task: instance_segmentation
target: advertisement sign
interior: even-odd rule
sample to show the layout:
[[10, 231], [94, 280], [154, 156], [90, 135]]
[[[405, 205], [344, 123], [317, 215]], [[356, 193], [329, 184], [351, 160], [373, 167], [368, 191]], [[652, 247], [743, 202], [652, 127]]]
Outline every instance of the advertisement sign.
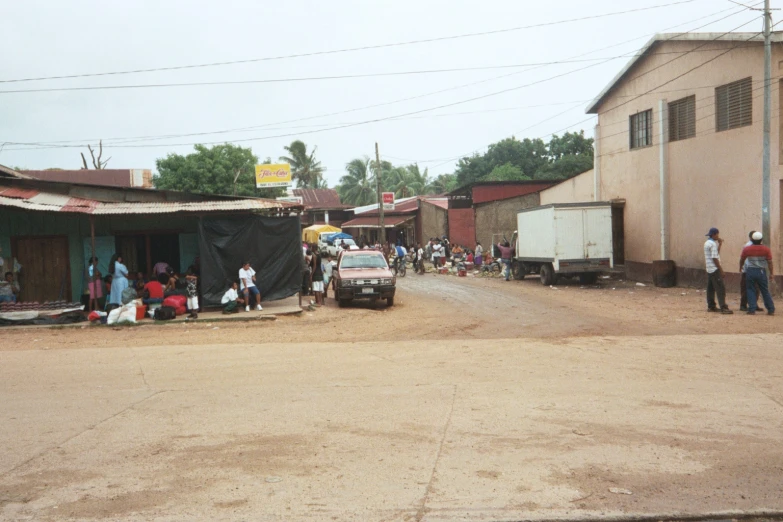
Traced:
[[395, 198], [393, 192], [382, 192], [383, 210], [395, 210]]
[[292, 180], [291, 172], [289, 164], [263, 164], [255, 166], [256, 180], [256, 187], [261, 188], [286, 187], [291, 186]]

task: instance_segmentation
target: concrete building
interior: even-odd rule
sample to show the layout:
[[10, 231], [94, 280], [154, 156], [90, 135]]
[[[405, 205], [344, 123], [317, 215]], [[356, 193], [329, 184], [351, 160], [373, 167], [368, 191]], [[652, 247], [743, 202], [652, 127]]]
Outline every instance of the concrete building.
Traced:
[[304, 189], [298, 188], [291, 190], [292, 199], [285, 198], [284, 201], [295, 202], [303, 205], [305, 210], [301, 218], [303, 228], [317, 224], [328, 224], [340, 228], [343, 222], [350, 220], [353, 216], [350, 205], [345, 205], [340, 202], [339, 195], [335, 189]]
[[[762, 230], [762, 202], [763, 40], [757, 33], [659, 35], [650, 40], [586, 109], [589, 114], [597, 114], [595, 170], [541, 193], [541, 203], [593, 200], [612, 201], [624, 207], [626, 269], [630, 278], [651, 280], [653, 260], [674, 260], [679, 283], [702, 285], [706, 279], [702, 246], [709, 227], [718, 227], [725, 242], [721, 252], [730, 288], [739, 288], [738, 260], [750, 230]], [[776, 267], [783, 266], [781, 251], [781, 223], [783, 122], [780, 99], [783, 67], [783, 32], [773, 34], [771, 194], [771, 237], [765, 239], [773, 250]]]
[[[395, 242], [399, 240], [408, 245], [414, 245], [418, 242], [423, 242], [432, 237], [444, 235], [444, 215], [447, 211], [448, 202], [446, 198], [433, 196], [415, 196], [395, 200], [395, 209], [384, 211], [384, 227], [387, 240]], [[361, 207], [354, 208], [354, 218], [342, 224], [343, 230], [358, 239], [363, 237], [370, 242], [376, 241], [379, 236], [379, 212], [377, 203]]]
[[494, 235], [501, 239], [504, 234], [510, 241], [516, 226], [516, 215], [519, 210], [540, 205], [539, 191], [554, 186], [554, 181], [531, 180], [533, 181], [485, 182], [478, 182], [470, 184], [453, 191], [447, 195], [449, 199], [448, 220], [448, 235], [451, 242], [473, 248], [478, 240], [486, 247], [492, 243]]

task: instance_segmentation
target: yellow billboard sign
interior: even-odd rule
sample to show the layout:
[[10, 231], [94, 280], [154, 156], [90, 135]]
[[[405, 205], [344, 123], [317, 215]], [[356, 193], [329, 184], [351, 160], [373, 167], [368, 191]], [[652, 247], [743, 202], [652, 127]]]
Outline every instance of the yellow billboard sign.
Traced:
[[263, 164], [255, 166], [256, 184], [257, 188], [289, 187], [292, 183], [291, 169], [289, 164]]

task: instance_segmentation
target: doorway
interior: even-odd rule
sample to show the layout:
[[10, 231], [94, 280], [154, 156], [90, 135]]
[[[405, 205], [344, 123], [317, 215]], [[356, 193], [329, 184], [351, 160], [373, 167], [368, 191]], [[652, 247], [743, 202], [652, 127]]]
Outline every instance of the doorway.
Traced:
[[46, 301], [66, 300], [71, 301], [72, 297], [68, 238], [64, 236], [44, 236], [40, 237], [20, 237], [12, 238], [12, 255], [17, 258], [22, 267], [19, 277], [20, 293], [19, 298], [20, 302], [35, 302], [42, 303]]
[[116, 251], [123, 256], [124, 263], [128, 269], [131, 278], [135, 278], [136, 272], [142, 272], [147, 279], [151, 274], [153, 266], [160, 261], [168, 263], [175, 271], [179, 271], [180, 265], [180, 254], [179, 235], [175, 233], [139, 233], [135, 234], [118, 235], [115, 239]]
[[624, 249], [624, 210], [625, 202], [612, 201], [612, 230], [613, 252], [613, 262], [614, 266], [622, 266], [625, 264]]

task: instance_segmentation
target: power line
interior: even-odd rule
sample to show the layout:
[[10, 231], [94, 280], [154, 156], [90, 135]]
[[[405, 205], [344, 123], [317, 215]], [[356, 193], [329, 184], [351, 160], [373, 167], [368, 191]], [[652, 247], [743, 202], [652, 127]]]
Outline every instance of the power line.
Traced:
[[[444, 89], [424, 94], [358, 108], [341, 111], [315, 116], [306, 117], [263, 125], [209, 132], [194, 133], [175, 135], [144, 136], [129, 138], [112, 138], [108, 140], [143, 141], [157, 139], [164, 139], [178, 137], [185, 137], [234, 132], [239, 132], [267, 128], [273, 125], [292, 123], [336, 115], [345, 114], [358, 111], [412, 100], [470, 86], [476, 85], [497, 79], [508, 77], [513, 75], [520, 74], [520, 71], [509, 74]], [[516, 87], [495, 93], [445, 105], [439, 107], [417, 111], [410, 113], [372, 120], [343, 124], [328, 128], [306, 132], [309, 133], [326, 131], [381, 121], [403, 119], [407, 115], [416, 114], [471, 101], [532, 85], [531, 84]], [[744, 12], [747, 9], [739, 9], [726, 16], [680, 34], [686, 34]], [[726, 10], [722, 10], [663, 30], [664, 31], [717, 15], [733, 9], [733, 8]], [[20, 143], [19, 141], [18, 145], [43, 145], [35, 148], [37, 149], [52, 148], [66, 148], [75, 146], [60, 145], [52, 147], [46, 146], [48, 142]], [[644, 37], [643, 36], [617, 44], [577, 55], [571, 58], [578, 58], [602, 50], [629, 42]], [[291, 136], [295, 134], [286, 134], [286, 135], [252, 138], [232, 141], [249, 141]], [[599, 63], [584, 68], [575, 70], [556, 76], [555, 78], [576, 72], [597, 65], [602, 65]], [[50, 142], [52, 143], [72, 143], [79, 142], [79, 140], [69, 140], [61, 142]], [[152, 146], [177, 146], [181, 144], [162, 144]], [[134, 147], [134, 148], [143, 147], [142, 145], [126, 145], [127, 148]], [[81, 147], [85, 141], [96, 141], [94, 140], [81, 140], [78, 147]], [[8, 149], [11, 150], [33, 150], [31, 149]], [[553, 78], [549, 78], [541, 81], [547, 81]], [[684, 53], [694, 52], [693, 50]], [[113, 144], [116, 147], [121, 145]], [[192, 145], [190, 143], [182, 145]]]
[[412, 45], [505, 33], [595, 19], [663, 8], [690, 3], [697, 0], [681, 0], [675, 2], [627, 10], [528, 25], [488, 31], [392, 43], [332, 50], [268, 57], [197, 64], [109, 72], [76, 74], [56, 76], [1, 80], [0, 83], [10, 83], [77, 78], [144, 73], [231, 65], [307, 57], [368, 50]]
[[[626, 105], [646, 95], [656, 91], [659, 88], [673, 82], [682, 77], [710, 63], [736, 49], [739, 46], [735, 45], [725, 51], [711, 58], [675, 77], [649, 90], [604, 111], [605, 113]], [[541, 138], [552, 136], [586, 122], [594, 119], [594, 115], [590, 117], [548, 134]], [[752, 22], [751, 20], [719, 36], [700, 45], [691, 51], [694, 51], [710, 43], [717, 41], [724, 36]], [[477, 151], [472, 152], [458, 156], [437, 165], [432, 168], [434, 169], [453, 161], [460, 159]], [[744, 42], [748, 42], [762, 33], [755, 33]], [[682, 57], [681, 56], [653, 69], [654, 70], [666, 65]], [[647, 73], [643, 73], [627, 81], [632, 81], [642, 76]], [[599, 135], [599, 142], [602, 138]]]

